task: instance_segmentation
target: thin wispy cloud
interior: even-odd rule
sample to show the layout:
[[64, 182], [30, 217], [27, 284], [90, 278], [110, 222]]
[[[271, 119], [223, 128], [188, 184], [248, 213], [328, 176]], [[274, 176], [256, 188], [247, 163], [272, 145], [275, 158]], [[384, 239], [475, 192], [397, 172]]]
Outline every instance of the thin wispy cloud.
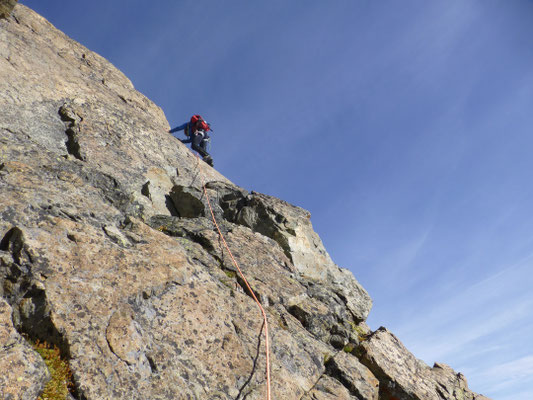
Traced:
[[505, 396], [505, 391], [513, 387], [519, 386], [532, 388], [533, 382], [533, 355], [530, 355], [497, 365], [477, 373], [473, 371], [472, 375], [478, 380], [484, 380], [493, 392], [503, 395], [503, 397], [498, 396], [498, 399], [528, 399], [531, 395], [530, 389], [519, 394], [515, 394], [514, 397]]
[[[457, 359], [455, 367], [465, 373], [472, 384], [488, 388], [491, 393], [501, 393], [510, 388], [524, 387], [533, 377], [530, 373], [533, 354], [533, 347], [528, 340], [529, 334], [516, 330], [520, 325], [531, 316], [533, 305], [533, 294], [530, 290], [533, 280], [531, 273], [533, 269], [533, 255], [529, 255], [522, 260], [499, 271], [488, 278], [474, 284], [460, 292], [450, 291], [447, 296], [436, 302], [437, 306], [431, 309], [422, 307], [417, 313], [418, 317], [407, 321], [396, 331], [400, 337], [409, 337], [408, 347], [418, 356], [430, 364], [435, 361], [448, 362]], [[515, 340], [524, 344], [516, 350], [511, 350]], [[472, 360], [478, 360], [477, 364], [472, 364]], [[494, 367], [487, 368], [487, 364]]]

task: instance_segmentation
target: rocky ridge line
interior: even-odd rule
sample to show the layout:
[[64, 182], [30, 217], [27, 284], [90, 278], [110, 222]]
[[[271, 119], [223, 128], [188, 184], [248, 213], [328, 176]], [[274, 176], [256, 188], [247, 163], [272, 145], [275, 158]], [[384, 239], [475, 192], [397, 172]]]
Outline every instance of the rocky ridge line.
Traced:
[[197, 159], [167, 132], [169, 127], [162, 110], [134, 89], [130, 81], [109, 62], [67, 37], [31, 10], [10, 0], [0, 0], [0, 105], [0, 331], [0, 395], [4, 399], [35, 399], [49, 376], [43, 362], [22, 337], [56, 343], [72, 368], [75, 384], [71, 399], [264, 399], [264, 360], [259, 313], [231, 264], [209, 217], [199, 177], [202, 173], [226, 239], [267, 312], [271, 327], [273, 398], [292, 400], [363, 399], [487, 399], [470, 391], [463, 376], [441, 363], [431, 368], [415, 358], [385, 327], [372, 333], [365, 322], [371, 307], [371, 298], [349, 271], [335, 266], [312, 227], [309, 212], [271, 196], [243, 190]]

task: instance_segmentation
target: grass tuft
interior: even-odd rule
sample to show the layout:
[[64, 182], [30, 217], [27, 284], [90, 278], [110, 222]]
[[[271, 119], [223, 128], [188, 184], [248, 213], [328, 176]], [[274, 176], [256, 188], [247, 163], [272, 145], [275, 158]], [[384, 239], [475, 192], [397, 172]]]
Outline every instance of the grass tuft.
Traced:
[[51, 379], [46, 385], [38, 400], [65, 400], [69, 393], [69, 387], [73, 387], [72, 380], [72, 375], [67, 361], [61, 358], [60, 351], [56, 346], [51, 346], [44, 342], [36, 341], [33, 345], [34, 350], [38, 352], [45, 362], [51, 375]]

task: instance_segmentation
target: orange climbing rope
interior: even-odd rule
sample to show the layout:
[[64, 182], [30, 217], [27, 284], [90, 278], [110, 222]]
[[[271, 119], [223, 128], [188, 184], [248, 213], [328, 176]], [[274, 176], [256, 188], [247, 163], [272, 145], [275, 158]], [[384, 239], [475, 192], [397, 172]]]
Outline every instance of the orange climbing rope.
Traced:
[[[244, 275], [232, 253], [220, 229], [215, 217], [210, 201], [202, 174], [199, 174], [201, 178], [204, 193], [207, 200], [213, 221], [222, 240], [231, 258], [233, 263], [237, 269], [249, 292], [257, 304], [262, 314], [264, 322], [265, 340], [266, 362], [266, 370], [267, 392], [267, 400], [271, 400], [270, 377], [269, 337], [268, 330], [268, 322], [265, 310], [257, 298]], [[199, 168], [200, 168], [200, 159], [196, 154]]]

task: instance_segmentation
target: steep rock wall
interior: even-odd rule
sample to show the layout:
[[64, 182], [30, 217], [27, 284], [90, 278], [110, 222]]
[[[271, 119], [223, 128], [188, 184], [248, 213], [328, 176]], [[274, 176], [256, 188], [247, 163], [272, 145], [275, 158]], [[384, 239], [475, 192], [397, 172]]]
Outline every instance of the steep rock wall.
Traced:
[[235, 256], [266, 310], [270, 327], [273, 399], [483, 399], [469, 390], [463, 376], [440, 364], [430, 368], [412, 356], [394, 336], [384, 328], [372, 333], [364, 322], [371, 308], [371, 299], [349, 271], [335, 266], [311, 225], [309, 212], [278, 199], [260, 193], [248, 193], [193, 156], [187, 148], [167, 133], [169, 127], [162, 110], [137, 91], [126, 77], [103, 58], [76, 43], [28, 8], [18, 4], [10, 17], [0, 21], [0, 349], [0, 398], [33, 399], [39, 394], [49, 375], [42, 361], [22, 337], [56, 344], [72, 368], [75, 386], [70, 397], [77, 399], [265, 399], [265, 359], [261, 317], [219, 238], [211, 220], [201, 182], [203, 178], [219, 224]]

